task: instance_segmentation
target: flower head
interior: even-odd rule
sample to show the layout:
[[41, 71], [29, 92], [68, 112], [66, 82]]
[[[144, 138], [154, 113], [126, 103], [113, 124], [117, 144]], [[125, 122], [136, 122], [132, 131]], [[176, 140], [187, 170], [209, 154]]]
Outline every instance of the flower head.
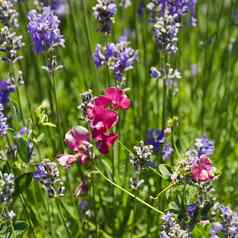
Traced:
[[161, 148], [161, 146], [165, 141], [165, 139], [164, 132], [158, 129], [151, 129], [147, 131], [147, 139], [146, 143], [150, 145], [153, 145], [153, 148], [155, 152], [160, 152]]
[[9, 81], [11, 80], [0, 80], [0, 104], [2, 104], [2, 106], [5, 106], [7, 103], [9, 99], [9, 95], [10, 93], [15, 91], [15, 86]]
[[160, 78], [161, 74], [157, 69], [156, 67], [151, 67], [150, 72], [150, 76], [155, 79], [156, 79]]
[[48, 50], [49, 49], [58, 45], [60, 46], [64, 46], [64, 41], [63, 37], [60, 32], [59, 25], [59, 21], [58, 17], [54, 15], [53, 11], [48, 7], [44, 7], [42, 13], [40, 14], [35, 10], [31, 10], [28, 15], [29, 24], [28, 25], [28, 30], [31, 36], [34, 47], [35, 52], [37, 53], [41, 53]]
[[7, 134], [8, 126], [7, 122], [7, 118], [4, 114], [4, 108], [2, 104], [0, 104], [0, 136], [3, 136]]
[[75, 152], [78, 152], [82, 146], [87, 145], [89, 142], [89, 136], [90, 136], [88, 131], [86, 128], [79, 126], [78, 126], [71, 129], [67, 132], [65, 136], [65, 140], [64, 140], [68, 147]]
[[100, 31], [104, 33], [111, 33], [112, 30], [113, 18], [115, 15], [117, 11], [117, 7], [115, 1], [116, 0], [97, 0], [97, 3], [95, 7], [93, 7], [94, 15], [97, 21], [99, 22], [100, 26]]
[[197, 138], [195, 142], [195, 146], [198, 153], [198, 157], [199, 156], [203, 155], [210, 156], [214, 153], [214, 142], [210, 140], [209, 140], [207, 136], [202, 136], [204, 137]]
[[169, 160], [171, 158], [173, 151], [173, 149], [171, 145], [170, 144], [166, 144], [163, 146], [162, 155], [163, 160]]
[[153, 31], [156, 42], [159, 50], [163, 50], [169, 53], [176, 53], [178, 48], [177, 46], [179, 29], [180, 25], [176, 20], [176, 17], [172, 15], [167, 11], [166, 10], [164, 16], [159, 17], [153, 27]]
[[212, 163], [207, 156], [203, 155], [200, 159], [192, 164], [191, 173], [192, 173], [192, 177], [195, 182], [206, 182], [212, 180], [214, 177], [213, 168]]
[[62, 179], [60, 177], [59, 171], [55, 162], [52, 162], [48, 160], [46, 160], [41, 163], [37, 165], [37, 169], [36, 170], [33, 174], [34, 179], [35, 179], [42, 184], [43, 184], [48, 193], [49, 198], [50, 197], [63, 196], [65, 188], [64, 188]]
[[107, 44], [106, 47], [102, 47], [102, 46], [98, 44], [96, 48], [96, 50], [93, 56], [94, 61], [96, 66], [100, 67], [106, 64], [113, 72], [117, 80], [122, 80], [125, 72], [133, 68], [133, 65], [138, 58], [138, 54], [133, 48], [129, 47], [129, 43], [123, 36], [117, 44], [111, 43]]
[[96, 98], [95, 103], [98, 105], [105, 106], [112, 105], [113, 109], [117, 110], [119, 109], [126, 110], [130, 107], [131, 103], [131, 102], [127, 96], [126, 95], [123, 89], [118, 88], [114, 87], [116, 88], [110, 87], [112, 88], [107, 88], [105, 91], [105, 95], [100, 97]]
[[15, 178], [13, 174], [11, 173], [2, 173], [0, 170], [0, 203], [9, 203], [12, 199], [13, 194], [15, 189]]
[[3, 24], [4, 25], [10, 27], [17, 27], [19, 26], [17, 16], [18, 18], [18, 14], [14, 6], [14, 1], [10, 0], [1, 0], [0, 3], [0, 20]]

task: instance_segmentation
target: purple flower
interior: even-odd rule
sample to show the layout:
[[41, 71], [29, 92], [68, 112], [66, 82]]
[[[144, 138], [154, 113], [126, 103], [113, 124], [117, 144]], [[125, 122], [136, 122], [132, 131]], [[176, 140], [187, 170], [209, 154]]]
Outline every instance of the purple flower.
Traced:
[[146, 144], [153, 145], [153, 148], [155, 152], [160, 152], [161, 148], [161, 146], [165, 141], [165, 139], [164, 132], [158, 129], [151, 129], [147, 131], [147, 139]]
[[1, 80], [0, 83], [0, 104], [2, 104], [2, 106], [5, 106], [7, 103], [9, 99], [9, 95], [10, 93], [15, 91], [15, 86], [9, 81], [11, 80]]
[[152, 78], [157, 79], [161, 76], [161, 74], [157, 69], [156, 67], [151, 67], [150, 71], [150, 75]]
[[177, 18], [172, 15], [170, 15], [168, 11], [165, 11], [165, 12], [164, 16], [159, 17], [155, 23], [153, 27], [153, 31], [156, 42], [159, 49], [159, 50], [163, 50], [169, 53], [176, 53], [178, 48], [177, 46], [179, 29], [180, 25], [176, 20], [176, 19]]
[[161, 219], [162, 219], [163, 225], [162, 223], [161, 229], [160, 238], [179, 237], [190, 237], [188, 233], [188, 231], [182, 229], [182, 228], [178, 222], [177, 223], [175, 214], [169, 212], [164, 215], [163, 215]]
[[133, 68], [134, 61], [135, 62], [138, 58], [138, 54], [135, 50], [130, 47], [129, 46], [129, 42], [125, 40], [127, 39], [125, 37], [121, 38], [117, 44], [111, 43], [108, 44], [104, 47], [98, 44], [96, 48], [95, 52], [93, 56], [94, 62], [96, 66], [98, 68], [106, 64], [113, 72], [117, 80], [122, 80], [123, 78], [123, 74], [127, 71]]
[[210, 233], [212, 234], [210, 235], [216, 235], [223, 230], [223, 228], [222, 224], [221, 224], [217, 222], [218, 223], [213, 223], [211, 229]]
[[4, 109], [2, 104], [0, 104], [0, 136], [3, 136], [7, 134], [8, 126], [7, 122], [7, 118], [4, 114], [3, 111]]
[[163, 160], [169, 160], [171, 158], [173, 151], [173, 149], [171, 145], [170, 144], [166, 144], [163, 146], [162, 155]]
[[172, 220], [174, 216], [174, 214], [170, 212], [166, 213], [165, 215], [163, 215], [161, 219], [163, 219], [161, 220], [167, 223], [170, 223]]
[[64, 46], [64, 41], [63, 37], [60, 32], [59, 25], [60, 22], [57, 16], [55, 16], [53, 12], [50, 8], [51, 7], [44, 7], [42, 13], [40, 14], [35, 10], [31, 10], [28, 15], [29, 24], [28, 25], [28, 30], [31, 36], [34, 47], [34, 49], [36, 53], [41, 53], [48, 50], [49, 49], [56, 46]]
[[35, 171], [33, 174], [33, 178], [42, 184], [43, 184], [48, 193], [49, 198], [50, 197], [63, 196], [64, 194], [64, 188], [62, 179], [60, 178], [59, 171], [55, 162], [52, 162], [48, 160], [46, 160], [41, 163], [37, 165], [36, 173]]
[[196, 149], [198, 153], [199, 158], [201, 155], [205, 155], [209, 157], [210, 156], [214, 153], [214, 142], [209, 140], [207, 136], [202, 136], [204, 137], [198, 138], [196, 139], [195, 144]]
[[189, 218], [193, 218], [198, 209], [198, 208], [197, 204], [191, 204], [187, 206], [187, 209], [188, 215], [191, 217]]
[[113, 18], [117, 11], [117, 7], [115, 1], [116, 0], [97, 0], [97, 3], [95, 7], [93, 7], [94, 15], [97, 21], [99, 22], [100, 26], [100, 31], [104, 33], [111, 33], [112, 30]]
[[154, 19], [159, 11], [160, 16], [164, 16], [166, 11], [168, 11], [169, 15], [175, 16], [177, 20], [178, 21], [179, 21], [181, 17], [190, 13], [192, 16], [192, 24], [193, 26], [196, 25], [195, 11], [196, 7], [197, 0], [175, 0], [177, 1], [171, 0], [152, 0], [148, 5], [148, 7], [151, 11], [151, 15]]

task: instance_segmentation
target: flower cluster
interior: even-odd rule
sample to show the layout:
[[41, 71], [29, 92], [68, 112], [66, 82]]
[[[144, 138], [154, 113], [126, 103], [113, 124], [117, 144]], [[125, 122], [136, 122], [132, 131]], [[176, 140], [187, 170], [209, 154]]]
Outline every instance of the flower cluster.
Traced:
[[110, 131], [117, 123], [119, 118], [116, 111], [121, 110], [126, 110], [130, 108], [131, 103], [129, 99], [126, 95], [123, 89], [111, 87], [106, 89], [104, 95], [95, 98], [88, 106], [87, 113], [87, 117], [90, 123], [90, 127], [92, 132], [92, 138], [96, 141], [96, 145], [99, 150], [102, 154], [107, 154], [112, 145], [114, 144], [118, 137], [117, 134]]
[[82, 165], [87, 164], [94, 156], [92, 150], [92, 145], [90, 142], [91, 139], [96, 142], [96, 145], [101, 154], [107, 154], [112, 146], [118, 138], [117, 134], [110, 131], [112, 127], [116, 125], [118, 121], [118, 117], [117, 110], [127, 110], [130, 106], [131, 102], [122, 89], [113, 87], [105, 89], [105, 93], [103, 96], [95, 97], [92, 96], [91, 92], [87, 92], [81, 95], [82, 103], [79, 108], [80, 108], [89, 124], [90, 128], [90, 133], [86, 128], [79, 126], [75, 127], [68, 131], [65, 136], [65, 142], [69, 148], [74, 152], [74, 154], [64, 155], [60, 155], [56, 158], [60, 164], [66, 168], [71, 167], [74, 163], [78, 162]]
[[181, 78], [181, 73], [176, 69], [175, 69], [169, 65], [171, 64], [166, 64], [166, 66], [159, 71], [156, 67], [151, 67], [150, 72], [150, 76], [155, 79], [160, 79], [165, 82], [166, 86], [170, 89], [174, 89], [174, 93], [176, 93], [178, 90], [178, 82]]
[[13, 174], [11, 173], [2, 173], [0, 170], [0, 203], [9, 203], [12, 199], [13, 194], [15, 190], [15, 178]]
[[9, 101], [9, 97], [10, 93], [15, 91], [15, 87], [11, 82], [10, 80], [1, 80], [0, 83], [0, 104], [5, 107], [8, 101]]
[[91, 90], [90, 90], [86, 92], [85, 92], [80, 95], [81, 99], [81, 103], [78, 107], [78, 108], [80, 111], [82, 115], [82, 116], [84, 120], [87, 116], [87, 110], [89, 103], [91, 103], [93, 99], [93, 96]]
[[58, 18], [50, 8], [51, 7], [43, 7], [42, 13], [37, 13], [37, 11], [35, 10], [31, 10], [28, 15], [28, 19], [29, 21], [28, 26], [28, 30], [31, 36], [34, 47], [35, 52], [38, 53], [42, 53], [48, 50], [57, 46], [59, 46], [63, 47], [64, 45], [64, 41], [63, 37], [60, 32], [59, 25], [60, 22]]
[[117, 7], [115, 1], [116, 0], [97, 0], [97, 2], [96, 6], [93, 7], [94, 15], [97, 21], [99, 22], [100, 26], [100, 31], [107, 34], [111, 33], [112, 30], [113, 18], [115, 15], [117, 11]]
[[149, 164], [151, 157], [153, 153], [153, 145], [145, 145], [143, 141], [140, 141], [140, 144], [136, 146], [134, 146], [134, 154], [132, 155], [131, 156], [130, 160], [135, 170], [139, 173]]
[[217, 238], [221, 236], [223, 233], [224, 237], [235, 238], [238, 236], [238, 213], [233, 211], [229, 208], [219, 203], [216, 203], [213, 208], [212, 214], [213, 212], [213, 218], [214, 222], [212, 223], [211, 232], [210, 230], [211, 236], [209, 237], [213, 238]]
[[215, 178], [214, 173], [214, 168], [212, 164], [212, 161], [208, 158], [213, 154], [214, 150], [214, 143], [211, 141], [206, 137], [202, 137], [197, 139], [196, 140], [194, 146], [187, 152], [188, 160], [185, 161], [186, 165], [185, 167], [189, 173], [191, 173], [192, 180], [195, 182], [199, 183], [204, 182], [208, 182], [214, 179]]
[[130, 179], [130, 185], [132, 189], [137, 190], [144, 184], [144, 180], [142, 177], [141, 179], [142, 171], [145, 169], [149, 167], [156, 167], [156, 163], [154, 163], [151, 159], [151, 157], [153, 153], [153, 145], [145, 145], [143, 141], [140, 141], [139, 145], [134, 146], [134, 153], [130, 155], [130, 162], [132, 165], [134, 169], [134, 174]]
[[1, 1], [0, 2], [0, 21], [4, 24], [2, 25], [9, 26], [18, 27], [18, 21], [17, 16], [18, 18], [18, 14], [14, 7], [14, 2], [17, 2], [14, 0], [3, 0]]
[[176, 53], [177, 49], [178, 36], [180, 25], [180, 18], [185, 15], [191, 12], [192, 14], [192, 25], [196, 25], [195, 12], [196, 0], [180, 0], [176, 1], [172, 0], [152, 0], [147, 6], [150, 11], [151, 15], [151, 20], [153, 24], [153, 30], [156, 41], [159, 48], [160, 49], [164, 50], [169, 53]]
[[100, 66], [106, 65], [112, 70], [117, 80], [122, 80], [124, 72], [125, 72], [133, 68], [133, 65], [138, 58], [138, 54], [135, 50], [130, 47], [129, 48], [129, 43], [124, 37], [122, 38], [121, 38], [117, 44], [111, 43], [107, 44], [106, 47], [102, 47], [99, 43], [96, 47], [96, 50], [93, 56], [96, 67], [102, 67]]
[[147, 131], [147, 138], [146, 143], [153, 146], [153, 149], [155, 153], [159, 153], [161, 152], [163, 160], [168, 160], [171, 158], [173, 151], [172, 145], [168, 143], [164, 143], [166, 142], [166, 135], [170, 134], [166, 132], [168, 131], [168, 129], [163, 131], [162, 131], [159, 129], [151, 129]]
[[169, 212], [162, 216], [162, 220], [163, 224], [162, 226], [162, 230], [160, 234], [160, 238], [187, 238], [191, 237], [191, 236], [188, 231], [185, 230], [181, 228], [181, 227], [177, 222], [175, 216], [175, 214]]
[[7, 122], [7, 118], [4, 114], [4, 108], [2, 104], [0, 104], [0, 136], [3, 136], [7, 134], [8, 126]]
[[148, 5], [149, 10], [150, 8], [152, 18], [154, 18], [158, 15], [164, 16], [165, 12], [168, 11], [169, 15], [175, 16], [177, 21], [181, 21], [180, 20], [181, 17], [190, 13], [192, 14], [192, 24], [195, 25], [196, 25], [195, 11], [197, 1], [195, 0], [175, 0], [177, 1], [171, 0], [152, 0]]
[[55, 162], [52, 162], [48, 160], [46, 160], [37, 165], [37, 169], [35, 173], [34, 171], [33, 177], [42, 184], [43, 184], [48, 193], [48, 195], [50, 198], [64, 195], [64, 190], [65, 190], [62, 179], [60, 178], [59, 171]]
[[154, 35], [158, 48], [163, 50], [169, 53], [176, 53], [178, 49], [177, 44], [178, 40], [178, 36], [180, 24], [176, 20], [176, 16], [175, 18], [172, 14], [171, 16], [168, 11], [165, 11], [165, 14], [157, 19], [156, 23], [153, 26], [153, 31]]
[[22, 59], [22, 56], [18, 56], [18, 52], [24, 45], [23, 41], [21, 40], [23, 39], [21, 35], [19, 36], [14, 32], [13, 32], [6, 26], [0, 30], [0, 53], [4, 54], [4, 56], [0, 57], [1, 60], [9, 64], [13, 64]]
[[78, 126], [71, 129], [66, 133], [65, 138], [65, 142], [69, 148], [71, 150], [75, 153], [73, 154], [60, 155], [57, 157], [58, 163], [66, 168], [67, 168], [71, 167], [74, 163], [78, 162], [82, 165], [87, 164], [93, 156], [92, 153], [92, 145], [89, 143], [90, 137], [89, 131], [85, 128], [80, 126]]
[[15, 91], [15, 85], [14, 87], [10, 80], [1, 80], [0, 83], [0, 135], [5, 135], [7, 134], [8, 126], [7, 122], [7, 118], [4, 113], [4, 110], [9, 100], [9, 95], [10, 93]]

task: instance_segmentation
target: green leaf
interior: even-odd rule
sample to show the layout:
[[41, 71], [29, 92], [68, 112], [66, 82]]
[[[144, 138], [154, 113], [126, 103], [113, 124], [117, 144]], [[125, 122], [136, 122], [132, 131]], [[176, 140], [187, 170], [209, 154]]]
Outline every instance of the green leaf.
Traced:
[[27, 230], [28, 226], [28, 225], [25, 221], [19, 220], [20, 221], [16, 221], [14, 225], [15, 234], [17, 235], [17, 236], [22, 234]]
[[30, 172], [31, 173], [26, 173], [18, 177], [17, 178], [15, 182], [15, 190], [14, 197], [16, 197], [21, 193], [31, 184], [32, 178], [32, 173]]
[[170, 178], [171, 174], [165, 164], [160, 164], [159, 166], [159, 170], [163, 178], [166, 179]]
[[18, 141], [18, 152], [20, 157], [22, 161], [27, 162], [29, 162], [31, 155], [31, 153], [29, 149], [29, 144], [28, 140], [24, 140], [23, 138], [19, 138]]

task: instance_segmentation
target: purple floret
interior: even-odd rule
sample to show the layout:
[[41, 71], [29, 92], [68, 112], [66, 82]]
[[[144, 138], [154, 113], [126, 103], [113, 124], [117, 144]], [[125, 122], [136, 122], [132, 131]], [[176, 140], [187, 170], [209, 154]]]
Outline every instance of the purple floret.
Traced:
[[48, 7], [44, 7], [42, 13], [40, 14], [35, 10], [31, 10], [28, 15], [29, 24], [28, 25], [28, 30], [31, 36], [35, 52], [37, 53], [41, 53], [57, 45], [64, 46], [64, 41], [63, 37], [60, 32], [59, 25], [60, 22], [57, 16], [55, 16], [53, 11]]

